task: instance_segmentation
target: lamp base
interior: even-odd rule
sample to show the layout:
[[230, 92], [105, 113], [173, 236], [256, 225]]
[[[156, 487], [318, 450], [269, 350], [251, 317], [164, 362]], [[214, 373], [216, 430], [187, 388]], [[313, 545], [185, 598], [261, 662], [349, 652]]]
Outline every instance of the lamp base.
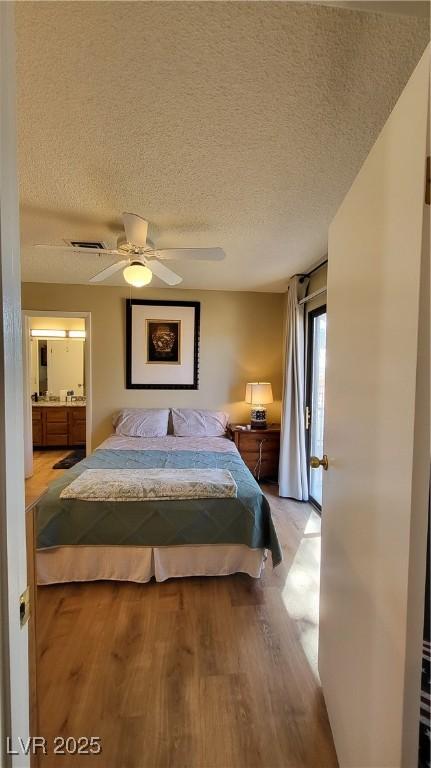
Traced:
[[251, 409], [251, 429], [267, 429], [266, 414], [266, 408], [262, 407], [258, 407]]

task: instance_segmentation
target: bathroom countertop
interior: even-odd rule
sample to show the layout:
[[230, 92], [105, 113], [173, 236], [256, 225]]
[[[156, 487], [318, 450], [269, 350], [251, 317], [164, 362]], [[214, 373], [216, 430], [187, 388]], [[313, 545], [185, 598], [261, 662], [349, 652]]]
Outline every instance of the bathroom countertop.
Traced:
[[86, 407], [86, 402], [80, 401], [65, 402], [57, 401], [39, 401], [35, 402], [32, 402], [32, 407]]

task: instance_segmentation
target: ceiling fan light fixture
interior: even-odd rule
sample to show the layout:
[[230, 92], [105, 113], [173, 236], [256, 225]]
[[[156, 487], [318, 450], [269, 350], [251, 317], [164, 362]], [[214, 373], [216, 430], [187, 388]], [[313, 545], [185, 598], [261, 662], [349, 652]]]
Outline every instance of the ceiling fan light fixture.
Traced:
[[35, 247], [67, 252], [68, 255], [78, 253], [111, 255], [117, 257], [117, 261], [88, 278], [90, 284], [99, 284], [122, 271], [126, 283], [138, 288], [144, 287], [151, 282], [153, 274], [164, 283], [169, 286], [176, 286], [183, 282], [183, 278], [162, 262], [166, 260], [207, 261], [219, 261], [225, 258], [225, 254], [222, 248], [218, 247], [210, 248], [179, 248], [157, 249], [148, 238], [148, 221], [136, 214], [125, 212], [122, 215], [124, 234], [117, 239], [117, 248], [109, 248], [101, 241], [65, 241], [66, 245], [45, 245], [39, 244]]
[[147, 285], [151, 282], [153, 274], [151, 270], [141, 262], [135, 261], [124, 268], [123, 273], [124, 278], [127, 283], [137, 288], [139, 288]]

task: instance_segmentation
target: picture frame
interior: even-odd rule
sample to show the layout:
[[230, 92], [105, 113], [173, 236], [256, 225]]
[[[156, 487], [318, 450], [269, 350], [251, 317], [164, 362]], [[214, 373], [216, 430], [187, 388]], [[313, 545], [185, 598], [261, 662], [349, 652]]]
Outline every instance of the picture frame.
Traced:
[[148, 299], [126, 299], [126, 389], [198, 389], [199, 381], [200, 306], [200, 302], [152, 300]]

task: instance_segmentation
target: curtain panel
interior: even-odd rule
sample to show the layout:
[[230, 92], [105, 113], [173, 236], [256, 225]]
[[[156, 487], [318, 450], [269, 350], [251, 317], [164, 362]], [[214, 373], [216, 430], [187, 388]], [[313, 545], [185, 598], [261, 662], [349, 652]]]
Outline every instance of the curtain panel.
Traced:
[[296, 276], [289, 281], [286, 306], [284, 345], [283, 395], [282, 404], [279, 479], [279, 496], [308, 501], [308, 478], [306, 452], [304, 415], [305, 387], [304, 312], [304, 306], [298, 303], [305, 296], [309, 282], [309, 278], [304, 278], [301, 284], [300, 277]]

